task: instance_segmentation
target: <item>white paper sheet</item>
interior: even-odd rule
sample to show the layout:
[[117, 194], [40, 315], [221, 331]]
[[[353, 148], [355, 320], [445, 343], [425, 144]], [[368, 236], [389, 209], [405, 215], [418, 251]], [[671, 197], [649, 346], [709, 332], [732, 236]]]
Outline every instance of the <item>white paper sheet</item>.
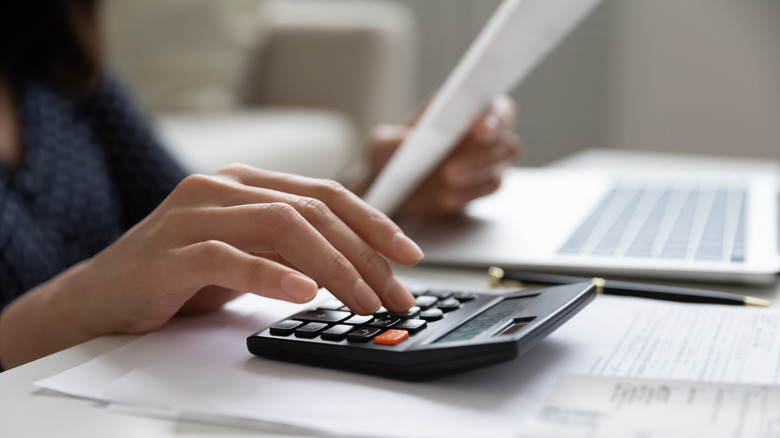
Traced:
[[609, 377], [567, 375], [561, 377], [542, 411], [523, 427], [523, 436], [538, 438], [586, 438], [595, 436], [605, 438], [706, 438], [728, 437], [733, 438], [774, 437], [780, 436], [780, 386], [752, 385]]
[[505, 0], [495, 12], [434, 97], [405, 142], [393, 156], [365, 195], [366, 202], [391, 215], [398, 206], [441, 160], [463, 135], [477, 116], [485, 110], [494, 96], [510, 91], [526, 77], [601, 0]]
[[180, 319], [169, 326], [78, 367], [39, 382], [40, 386], [72, 395], [132, 406], [139, 410], [227, 424], [254, 425], [262, 429], [270, 424], [293, 426], [331, 436], [462, 437], [487, 436], [514, 437], [522, 430], [522, 420], [538, 412], [560, 373], [589, 373], [666, 378], [671, 377], [770, 384], [778, 381], [780, 313], [766, 309], [670, 303], [618, 297], [602, 296], [527, 354], [509, 362], [429, 382], [409, 383], [337, 371], [284, 363], [254, 357], [246, 350], [245, 339], [248, 335], [298, 310], [298, 306], [250, 296], [235, 301], [221, 314]]

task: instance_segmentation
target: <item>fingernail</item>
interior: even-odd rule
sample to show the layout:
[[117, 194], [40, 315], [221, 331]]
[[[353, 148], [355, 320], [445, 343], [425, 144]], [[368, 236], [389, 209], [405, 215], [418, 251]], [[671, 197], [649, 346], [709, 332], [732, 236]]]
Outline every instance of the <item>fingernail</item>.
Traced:
[[318, 287], [316, 282], [309, 278], [299, 273], [289, 273], [282, 278], [281, 285], [284, 292], [294, 301], [307, 301], [312, 299], [316, 294]]
[[387, 298], [390, 302], [391, 305], [396, 308], [392, 310], [402, 311], [410, 309], [415, 303], [415, 299], [413, 295], [394, 278], [392, 277], [388, 280], [385, 291]]
[[482, 131], [481, 140], [485, 143], [491, 143], [497, 139], [499, 135], [499, 119], [494, 115], [490, 114], [485, 117], [483, 121], [484, 130]]
[[424, 256], [423, 252], [419, 246], [407, 236], [401, 232], [397, 232], [394, 237], [394, 245], [397, 250], [404, 255], [416, 261], [421, 260]]
[[372, 289], [367, 285], [363, 279], [358, 279], [355, 284], [353, 295], [357, 305], [364, 310], [365, 314], [373, 314], [378, 310], [381, 305], [381, 303], [379, 299]]

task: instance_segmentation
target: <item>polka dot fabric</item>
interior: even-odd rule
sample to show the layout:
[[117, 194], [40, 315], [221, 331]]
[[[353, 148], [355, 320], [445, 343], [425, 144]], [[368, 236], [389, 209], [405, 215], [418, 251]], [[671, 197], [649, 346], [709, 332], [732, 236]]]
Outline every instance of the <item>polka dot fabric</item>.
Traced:
[[154, 209], [185, 175], [184, 171], [162, 148], [145, 121], [135, 109], [116, 80], [110, 77], [91, 95], [68, 99], [42, 84], [26, 84], [17, 90], [25, 154], [24, 166], [20, 169], [11, 169], [0, 163], [0, 306], [4, 306], [21, 294], [58, 274], [70, 266], [95, 254], [108, 245], [127, 229]]

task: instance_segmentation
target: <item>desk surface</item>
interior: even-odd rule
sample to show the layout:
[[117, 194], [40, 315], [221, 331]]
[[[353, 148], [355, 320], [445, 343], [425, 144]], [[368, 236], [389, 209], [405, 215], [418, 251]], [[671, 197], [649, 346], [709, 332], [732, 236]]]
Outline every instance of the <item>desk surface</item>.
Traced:
[[[0, 374], [0, 436], [44, 436], [75, 437], [133, 437], [258, 436], [257, 431], [253, 431], [182, 421], [128, 415], [109, 411], [104, 404], [88, 400], [82, 400], [43, 391], [34, 386], [33, 382], [71, 368], [127, 343], [135, 337], [115, 335], [96, 339]], [[455, 270], [436, 268], [417, 267], [413, 268], [399, 268], [398, 272], [406, 278], [433, 281], [453, 282], [468, 287], [482, 288], [487, 287], [487, 275], [481, 271]], [[780, 303], [780, 283], [771, 285], [754, 287], [718, 285], [718, 289], [729, 290], [771, 300], [775, 303]], [[290, 437], [294, 435], [285, 434], [263, 433], [262, 436]]]
[[[127, 343], [136, 337], [116, 335], [96, 339], [0, 374], [0, 436], [21, 436], [98, 437], [108, 436], [117, 437], [168, 437], [245, 436], [289, 437], [298, 435], [267, 433], [234, 428], [183, 421], [136, 416], [113, 412], [102, 403], [74, 398], [42, 390], [34, 386], [33, 382], [71, 368]], [[485, 272], [418, 267], [414, 268], [398, 268], [399, 273], [408, 279], [462, 284], [464, 287], [483, 288], [487, 286], [487, 276]], [[780, 304], [780, 284], [757, 288], [753, 287], [746, 291], [743, 285], [739, 287], [742, 292], [771, 300]]]
[[[299, 435], [267, 433], [213, 425], [129, 415], [110, 411], [105, 404], [89, 400], [78, 399], [39, 389], [33, 382], [56, 374], [84, 363], [102, 354], [122, 346], [136, 338], [128, 335], [115, 335], [98, 338], [19, 367], [0, 373], [0, 437], [27, 436], [57, 436], [61, 438], [106, 437], [182, 437], [225, 436], [238, 437], [245, 436], [284, 437], [289, 438]], [[411, 280], [430, 281], [460, 284], [464, 287], [488, 288], [488, 278], [486, 272], [427, 268], [397, 268], [398, 273]]]

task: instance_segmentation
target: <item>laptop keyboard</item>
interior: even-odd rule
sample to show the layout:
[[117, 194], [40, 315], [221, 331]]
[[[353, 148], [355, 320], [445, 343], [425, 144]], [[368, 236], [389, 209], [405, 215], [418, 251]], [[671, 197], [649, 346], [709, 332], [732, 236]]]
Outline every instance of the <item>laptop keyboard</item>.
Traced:
[[559, 254], [572, 255], [582, 255], [712, 261], [726, 261], [743, 262], [745, 257], [745, 224], [746, 190], [742, 188], [724, 188], [674, 187], [664, 188], [632, 187], [617, 185], [602, 201], [559, 250]]

